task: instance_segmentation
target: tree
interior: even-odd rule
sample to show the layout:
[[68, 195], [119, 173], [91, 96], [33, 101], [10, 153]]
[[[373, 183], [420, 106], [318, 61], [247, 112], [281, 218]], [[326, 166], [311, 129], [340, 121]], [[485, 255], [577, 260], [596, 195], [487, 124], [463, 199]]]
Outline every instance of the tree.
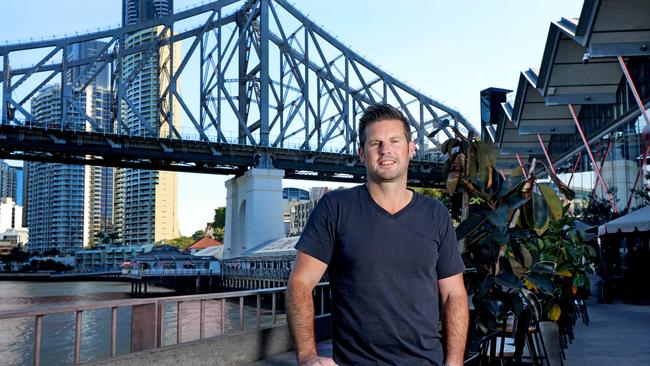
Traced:
[[43, 252], [43, 256], [49, 257], [54, 256], [58, 256], [60, 253], [59, 249], [55, 248], [51, 248], [53, 249], [49, 249]]
[[[568, 208], [550, 186], [537, 181], [536, 164], [545, 165], [534, 159], [531, 164], [526, 164], [526, 172], [520, 167], [513, 170], [510, 176], [502, 176], [496, 169], [497, 152], [489, 145], [457, 133], [459, 137], [447, 141], [441, 147], [441, 152], [448, 155], [443, 171], [448, 193], [452, 195], [458, 192], [478, 200], [471, 205], [471, 198], [467, 199], [462, 222], [456, 227], [456, 235], [464, 244], [463, 258], [467, 267], [474, 270], [466, 279], [473, 301], [477, 324], [471, 329], [480, 329], [483, 334], [496, 329], [510, 311], [519, 314], [526, 304], [537, 319], [561, 320], [562, 325], [572, 326], [575, 313], [573, 306], [573, 296], [578, 290], [589, 291], [585, 272], [594, 253], [584, 246], [573, 225], [572, 219], [566, 217]], [[561, 193], [566, 202], [574, 198], [574, 193], [547, 167], [546, 172]]]
[[223, 228], [215, 228], [213, 234], [214, 239], [218, 241], [223, 242], [225, 233], [225, 229]]
[[198, 230], [192, 235], [192, 239], [195, 241], [197, 241], [199, 240], [205, 236], [205, 232], [202, 230]]
[[215, 229], [220, 228], [224, 228], [225, 226], [225, 221], [226, 207], [220, 207], [216, 209], [215, 210], [215, 214], [213, 219], [212, 226]]
[[195, 241], [192, 237], [186, 236], [180, 236], [180, 237], [172, 239], [166, 242], [166, 244], [176, 247], [180, 250], [183, 251], [188, 249]]
[[[576, 215], [585, 223], [595, 226], [601, 225], [614, 219], [620, 216], [620, 214], [616, 214], [613, 210], [610, 201], [605, 198], [599, 198], [592, 196], [586, 206], [577, 212]], [[611, 187], [610, 192], [615, 203], [618, 203], [617, 194], [617, 187]]]

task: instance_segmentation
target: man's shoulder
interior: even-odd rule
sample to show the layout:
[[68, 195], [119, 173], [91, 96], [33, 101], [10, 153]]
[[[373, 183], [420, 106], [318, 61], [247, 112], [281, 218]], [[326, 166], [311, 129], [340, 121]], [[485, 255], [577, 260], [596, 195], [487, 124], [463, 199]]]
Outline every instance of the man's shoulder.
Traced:
[[330, 191], [324, 194], [323, 198], [327, 199], [328, 201], [336, 203], [354, 202], [350, 200], [356, 199], [364, 188], [364, 185], [359, 185], [349, 188], [341, 188]]

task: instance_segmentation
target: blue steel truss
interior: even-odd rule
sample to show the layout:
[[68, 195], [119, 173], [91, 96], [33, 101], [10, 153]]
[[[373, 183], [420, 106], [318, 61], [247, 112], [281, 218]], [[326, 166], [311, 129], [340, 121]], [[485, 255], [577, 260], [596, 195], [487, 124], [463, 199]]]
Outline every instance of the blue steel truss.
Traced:
[[[120, 28], [63, 38], [0, 46], [2, 95], [2, 109], [0, 131], [0, 157], [15, 159], [235, 174], [254, 166], [284, 168], [288, 177], [357, 181], [364, 179], [365, 171], [355, 155], [358, 147], [357, 120], [365, 107], [375, 102], [388, 102], [400, 108], [408, 118], [417, 150], [410, 172], [411, 183], [427, 185], [441, 181], [437, 148], [443, 141], [457, 133], [477, 133], [460, 113], [402, 83], [347, 47], [284, 0], [221, 0], [183, 11], [170, 16]], [[110, 124], [101, 124], [86, 112], [79, 98], [106, 69], [110, 76]], [[153, 59], [161, 81], [155, 118], [146, 114], [138, 100], [126, 91], [145, 73]], [[61, 121], [38, 121], [29, 111], [30, 100], [54, 80], [60, 84]], [[73, 59], [69, 58], [70, 46], [100, 40], [105, 43], [96, 56]], [[12, 67], [11, 59], [28, 53], [35, 64], [28, 67]], [[134, 43], [133, 36], [155, 28], [156, 37]], [[69, 121], [69, 110], [77, 111], [82, 124]], [[68, 75], [81, 67], [85, 70], [73, 83]], [[184, 97], [184, 90], [199, 90], [197, 98]], [[134, 129], [133, 119], [141, 126]]]

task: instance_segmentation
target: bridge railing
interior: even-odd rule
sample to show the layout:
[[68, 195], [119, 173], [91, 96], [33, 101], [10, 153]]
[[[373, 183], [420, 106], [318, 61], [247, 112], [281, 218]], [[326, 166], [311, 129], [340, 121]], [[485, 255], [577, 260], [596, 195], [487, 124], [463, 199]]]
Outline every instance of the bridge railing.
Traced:
[[[105, 336], [110, 336], [110, 358], [117, 356], [118, 330], [118, 309], [131, 308], [130, 335], [130, 348], [121, 354], [168, 346], [205, 338], [228, 336], [255, 329], [259, 330], [285, 324], [287, 320], [284, 304], [286, 287], [267, 289], [182, 296], [177, 296], [143, 299], [130, 299], [96, 302], [85, 304], [71, 304], [36, 307], [18, 310], [0, 311], [0, 321], [23, 318], [33, 318], [33, 365], [41, 365], [42, 340], [55, 338], [43, 334], [43, 319], [60, 314], [75, 314], [73, 364], [97, 359], [85, 354], [82, 346], [91, 348], [87, 341], [82, 342], [84, 314], [93, 310], [110, 310], [110, 329]], [[317, 285], [314, 291], [315, 316], [329, 315], [329, 283], [325, 282]], [[70, 355], [61, 354], [63, 346], [56, 355], [66, 360]], [[215, 324], [218, 329], [208, 329], [209, 324]], [[91, 324], [89, 329], [95, 329], [96, 324]], [[87, 317], [94, 321], [99, 318]], [[16, 332], [23, 332], [16, 327]], [[15, 334], [16, 338], [22, 334]]]

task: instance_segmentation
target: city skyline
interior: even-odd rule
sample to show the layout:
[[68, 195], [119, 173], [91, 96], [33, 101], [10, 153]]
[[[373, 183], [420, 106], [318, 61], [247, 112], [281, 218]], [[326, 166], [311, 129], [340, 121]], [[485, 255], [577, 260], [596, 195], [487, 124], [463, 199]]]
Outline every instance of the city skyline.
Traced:
[[[294, 5], [300, 10], [351, 48], [407, 84], [457, 109], [474, 124], [478, 125], [478, 91], [491, 86], [515, 89], [518, 70], [539, 66], [542, 50], [537, 46], [544, 42], [550, 21], [558, 20], [562, 17], [578, 17], [582, 1], [554, 1], [534, 12], [527, 11], [518, 1], [507, 1], [489, 5], [466, 2], [413, 2], [411, 7], [397, 7], [393, 3], [361, 1], [349, 4], [342, 1], [328, 2], [302, 2]], [[82, 14], [76, 7], [81, 1], [71, 1], [57, 5], [55, 10], [49, 2], [32, 0], [25, 3], [35, 9], [31, 16], [18, 22], [19, 16], [15, 6], [9, 7], [7, 14], [8, 21], [0, 25], [0, 32], [5, 40], [11, 43], [16, 40], [75, 33], [112, 24], [114, 28], [121, 20], [121, 1], [97, 1], [92, 13]], [[231, 177], [180, 173], [179, 178], [179, 214], [181, 235], [190, 235], [211, 220], [214, 208], [225, 205], [225, 180]], [[285, 181], [284, 185], [305, 188], [324, 184], [320, 182]], [[489, 12], [500, 13], [503, 21], [486, 24], [484, 17]], [[178, 11], [196, 2], [176, 0], [174, 8]], [[184, 97], [192, 100], [192, 90], [187, 90]], [[516, 50], [509, 48], [513, 43], [518, 45]], [[333, 182], [330, 186], [341, 185]]]

